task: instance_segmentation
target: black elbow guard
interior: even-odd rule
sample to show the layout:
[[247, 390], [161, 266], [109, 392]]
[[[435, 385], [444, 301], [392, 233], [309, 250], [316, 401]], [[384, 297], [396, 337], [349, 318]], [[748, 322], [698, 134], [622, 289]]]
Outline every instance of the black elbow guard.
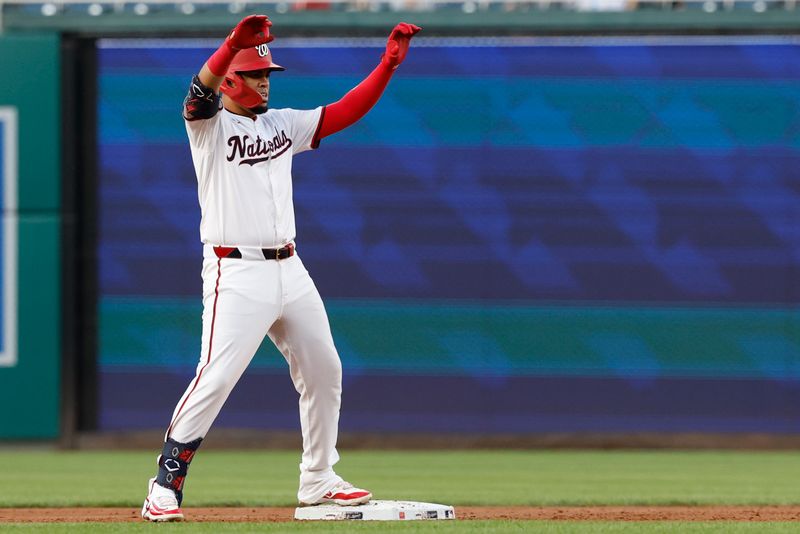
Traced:
[[187, 120], [209, 119], [216, 115], [220, 108], [220, 96], [211, 89], [202, 83], [196, 74], [193, 78], [187, 95], [184, 101], [184, 115]]

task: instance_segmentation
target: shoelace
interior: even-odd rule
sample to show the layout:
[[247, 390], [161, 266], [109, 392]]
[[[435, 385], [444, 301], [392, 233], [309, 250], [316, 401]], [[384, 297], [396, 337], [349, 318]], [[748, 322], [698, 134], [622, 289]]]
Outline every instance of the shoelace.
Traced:
[[353, 484], [343, 481], [338, 484], [327, 493], [326, 498], [329, 494], [330, 496], [334, 495], [339, 492], [344, 490], [348, 490], [354, 488]]
[[168, 495], [163, 495], [153, 496], [151, 495], [150, 499], [157, 507], [161, 509], [165, 509], [178, 508], [178, 504], [177, 500], [174, 496]]

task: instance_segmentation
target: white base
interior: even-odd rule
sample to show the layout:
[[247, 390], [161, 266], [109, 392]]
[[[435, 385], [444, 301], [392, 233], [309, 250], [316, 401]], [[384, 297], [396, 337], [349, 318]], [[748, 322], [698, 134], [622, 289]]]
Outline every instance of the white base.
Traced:
[[454, 507], [445, 505], [419, 502], [403, 501], [373, 500], [365, 504], [353, 506], [325, 505], [320, 505], [296, 508], [294, 519], [299, 520], [426, 520], [430, 519], [435, 520], [455, 519]]

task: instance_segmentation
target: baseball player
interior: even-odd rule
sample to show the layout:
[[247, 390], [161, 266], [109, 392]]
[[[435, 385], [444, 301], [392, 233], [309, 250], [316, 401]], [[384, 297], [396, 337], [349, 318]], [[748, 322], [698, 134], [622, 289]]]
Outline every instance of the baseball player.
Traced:
[[401, 22], [392, 31], [378, 66], [359, 84], [337, 102], [311, 110], [269, 109], [270, 73], [285, 69], [273, 62], [267, 43], [272, 41], [269, 18], [260, 14], [244, 17], [192, 80], [183, 111], [198, 183], [198, 194], [202, 217], [200, 227], [204, 258], [202, 272], [203, 283], [202, 348], [195, 376], [177, 404], [167, 430], [156, 477], [150, 479], [141, 517], [151, 521], [182, 521], [182, 491], [190, 463], [217, 414], [267, 334], [288, 362], [290, 374], [298, 394], [303, 443], [298, 499], [302, 506], [329, 503], [352, 505], [369, 502], [372, 493], [344, 481], [333, 469], [339, 458], [336, 448], [341, 391], [341, 366], [320, 295], [296, 251], [291, 169], [294, 155], [319, 147], [320, 140], [358, 121], [377, 102], [393, 74], [405, 57], [412, 38], [421, 28]]

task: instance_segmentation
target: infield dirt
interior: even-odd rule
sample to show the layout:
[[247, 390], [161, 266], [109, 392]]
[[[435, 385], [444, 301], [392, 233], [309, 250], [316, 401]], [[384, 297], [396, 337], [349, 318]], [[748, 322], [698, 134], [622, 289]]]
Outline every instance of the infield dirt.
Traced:
[[[456, 507], [456, 515], [459, 520], [548, 520], [631, 521], [800, 521], [800, 506], [670, 506], [652, 507], [640, 506], [572, 507], [472, 507]], [[0, 508], [0, 523], [9, 522], [42, 523], [53, 522], [127, 522], [142, 521], [138, 509], [128, 508]], [[272, 507], [240, 507], [236, 508], [185, 508], [187, 521], [200, 522], [280, 522], [293, 520], [294, 508]]]

